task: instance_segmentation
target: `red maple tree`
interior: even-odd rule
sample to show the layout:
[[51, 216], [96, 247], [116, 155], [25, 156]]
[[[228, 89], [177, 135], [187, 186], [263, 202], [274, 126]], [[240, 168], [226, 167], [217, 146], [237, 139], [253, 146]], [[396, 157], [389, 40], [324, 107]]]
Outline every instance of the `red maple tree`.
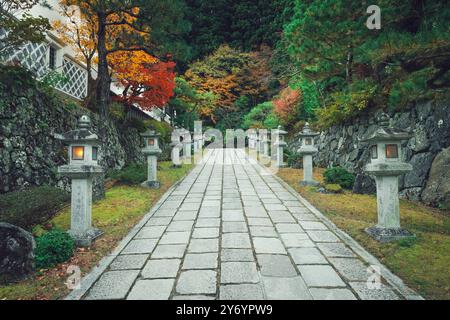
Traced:
[[130, 65], [126, 64], [116, 64], [114, 70], [118, 79], [124, 88], [122, 92], [116, 99], [126, 104], [138, 104], [142, 109], [150, 110], [156, 106], [159, 107], [164, 106], [174, 94], [175, 82], [175, 74], [174, 69], [176, 64], [172, 61], [165, 62], [159, 61], [144, 61], [137, 65], [133, 64], [134, 70], [130, 73]]

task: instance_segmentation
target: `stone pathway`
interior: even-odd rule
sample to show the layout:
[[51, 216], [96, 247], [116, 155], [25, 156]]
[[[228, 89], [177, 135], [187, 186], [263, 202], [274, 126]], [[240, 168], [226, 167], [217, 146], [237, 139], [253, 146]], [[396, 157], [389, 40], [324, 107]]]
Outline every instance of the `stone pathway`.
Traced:
[[73, 293], [69, 298], [102, 299], [404, 299], [405, 295], [384, 281], [378, 289], [369, 289], [367, 285], [369, 263], [359, 255], [316, 214], [309, 210], [301, 198], [253, 160], [248, 158], [242, 150], [228, 149], [215, 149], [207, 152], [202, 162], [159, 203], [151, 215], [143, 220], [111, 257], [102, 263], [103, 267], [87, 276], [80, 293]]

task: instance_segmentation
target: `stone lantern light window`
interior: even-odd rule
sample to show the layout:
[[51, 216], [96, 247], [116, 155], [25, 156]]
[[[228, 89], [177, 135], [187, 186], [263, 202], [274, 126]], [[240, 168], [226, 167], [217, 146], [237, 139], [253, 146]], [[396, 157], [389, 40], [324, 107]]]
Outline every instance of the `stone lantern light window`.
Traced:
[[84, 160], [84, 146], [73, 146], [72, 149], [72, 160]]
[[92, 160], [97, 161], [98, 159], [98, 147], [92, 147]]
[[155, 145], [155, 141], [152, 137], [151, 139], [148, 139], [147, 144], [148, 142], [148, 146], [154, 146]]
[[385, 148], [386, 152], [386, 158], [389, 159], [394, 159], [398, 158], [398, 148], [397, 144], [386, 144]]
[[310, 138], [306, 138], [305, 140], [305, 144], [308, 145], [312, 145], [312, 139]]

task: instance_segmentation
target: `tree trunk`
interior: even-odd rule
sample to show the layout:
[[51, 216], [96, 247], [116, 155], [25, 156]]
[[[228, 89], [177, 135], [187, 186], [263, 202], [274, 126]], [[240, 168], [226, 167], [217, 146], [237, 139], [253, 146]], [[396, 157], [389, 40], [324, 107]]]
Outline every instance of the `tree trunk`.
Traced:
[[351, 83], [352, 82], [353, 72], [352, 67], [353, 69], [353, 53], [352, 48], [349, 44], [347, 55], [346, 66], [346, 79], [347, 83]]
[[98, 60], [99, 58], [98, 66], [97, 89], [97, 104], [100, 112], [101, 118], [102, 116], [105, 120], [108, 116], [108, 108], [110, 97], [110, 88], [111, 80], [108, 69], [106, 41], [106, 15], [101, 11], [98, 15]]
[[86, 59], [87, 77], [88, 77], [87, 86], [87, 95], [85, 99], [84, 104], [87, 108], [98, 112], [96, 105], [96, 85], [97, 81], [93, 78], [92, 73], [92, 60], [90, 59]]

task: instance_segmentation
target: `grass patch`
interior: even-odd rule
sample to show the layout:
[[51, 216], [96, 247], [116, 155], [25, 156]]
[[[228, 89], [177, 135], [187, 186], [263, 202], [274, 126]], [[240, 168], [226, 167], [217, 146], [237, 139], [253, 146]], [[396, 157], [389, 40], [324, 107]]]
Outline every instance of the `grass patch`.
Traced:
[[[450, 274], [449, 270], [450, 260], [450, 216], [446, 212], [432, 208], [410, 201], [400, 200], [401, 222], [402, 226], [415, 234], [418, 238], [414, 240], [406, 240], [382, 244], [374, 240], [365, 233], [364, 229], [376, 223], [377, 217], [376, 196], [355, 194], [348, 191], [340, 194], [324, 194], [316, 192], [313, 188], [299, 186], [303, 173], [301, 169], [281, 168], [277, 174], [324, 214], [340, 228], [349, 234], [391, 270], [405, 281], [409, 286], [428, 299], [450, 299]], [[322, 174], [325, 169], [314, 169], [314, 177], [318, 182], [323, 182]]]
[[[140, 186], [116, 185], [106, 191], [106, 198], [94, 203], [92, 213], [93, 225], [101, 229], [105, 233], [89, 248], [76, 248], [73, 257], [66, 262], [58, 265], [51, 269], [38, 271], [32, 278], [18, 283], [6, 286], [0, 286], [0, 299], [39, 299], [43, 300], [64, 298], [69, 292], [64, 283], [69, 276], [66, 272], [68, 265], [76, 265], [80, 267], [83, 275], [89, 272], [103, 257], [114, 249], [118, 243], [129, 231], [149, 210], [168, 189], [178, 180], [185, 176], [193, 165], [184, 165], [180, 168], [170, 168], [171, 162], [160, 162], [158, 176], [161, 183], [161, 188], [157, 190], [144, 188]], [[68, 230], [70, 225], [70, 208], [66, 208], [61, 211], [50, 221], [54, 227], [64, 230]]]

